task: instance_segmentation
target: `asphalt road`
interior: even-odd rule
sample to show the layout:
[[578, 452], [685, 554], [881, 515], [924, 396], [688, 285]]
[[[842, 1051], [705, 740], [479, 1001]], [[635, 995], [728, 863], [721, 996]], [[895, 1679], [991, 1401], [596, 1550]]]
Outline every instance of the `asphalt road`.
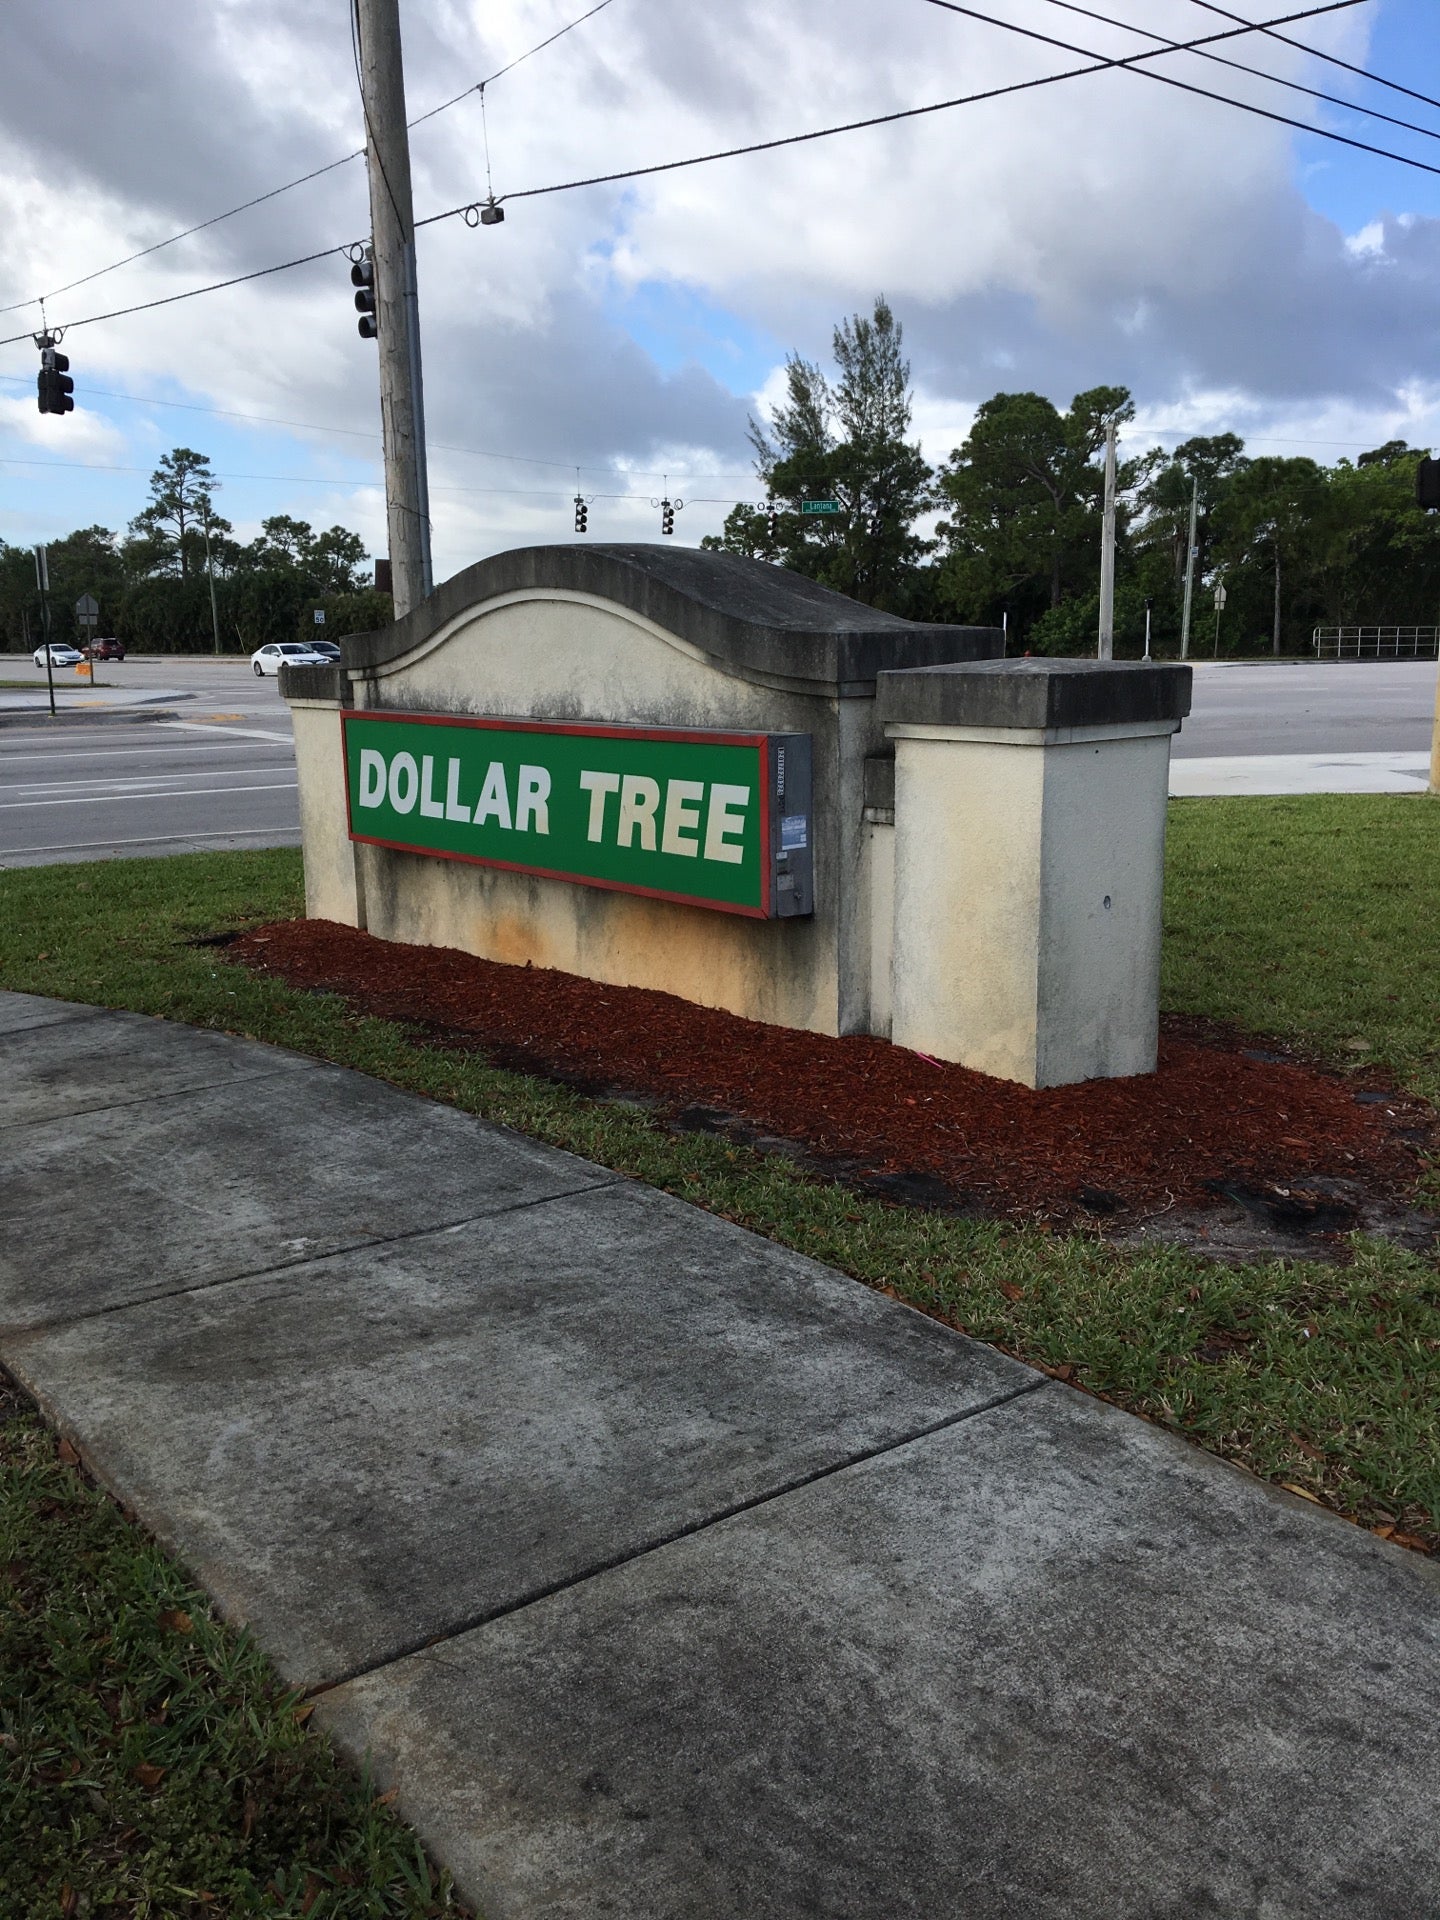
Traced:
[[1176, 758], [1309, 753], [1429, 752], [1435, 707], [1437, 664], [1433, 662], [1196, 665], [1193, 711], [1173, 745]]
[[[112, 687], [190, 695], [172, 704], [178, 719], [72, 721], [53, 727], [46, 717], [0, 726], [0, 867], [216, 849], [299, 844], [295, 767], [289, 714], [273, 680], [257, 681], [246, 663], [135, 660], [102, 667], [96, 693]], [[91, 690], [57, 675], [57, 702], [62, 711], [85, 712], [81, 700]], [[0, 680], [42, 679], [29, 660], [0, 660]]]
[[[71, 721], [53, 728], [45, 717], [0, 726], [0, 867], [220, 848], [299, 844], [291, 720], [274, 680], [257, 680], [246, 662], [150, 657], [104, 666], [96, 689], [59, 675], [58, 704], [78, 715], [108, 689], [175, 694], [175, 720]], [[1197, 666], [1194, 712], [1174, 744], [1177, 759], [1280, 754], [1429, 752], [1437, 665], [1431, 663]], [[0, 679], [42, 689], [44, 682], [28, 658], [0, 658]]]

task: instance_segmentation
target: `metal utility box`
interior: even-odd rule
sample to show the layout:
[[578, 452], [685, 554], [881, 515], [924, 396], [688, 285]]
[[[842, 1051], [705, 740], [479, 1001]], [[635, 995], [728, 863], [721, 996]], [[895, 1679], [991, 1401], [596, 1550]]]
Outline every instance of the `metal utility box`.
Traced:
[[769, 917], [799, 917], [812, 915], [815, 909], [813, 853], [813, 748], [810, 734], [773, 734], [768, 736], [770, 811], [770, 862]]

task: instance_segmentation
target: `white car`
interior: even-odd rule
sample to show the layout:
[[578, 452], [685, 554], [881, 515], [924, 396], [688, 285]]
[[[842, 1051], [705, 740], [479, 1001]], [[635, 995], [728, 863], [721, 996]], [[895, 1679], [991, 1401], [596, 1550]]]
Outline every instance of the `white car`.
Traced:
[[251, 662], [254, 673], [258, 676], [278, 674], [282, 665], [301, 666], [328, 666], [334, 664], [331, 660], [305, 643], [276, 643], [263, 646], [251, 655]]
[[[84, 658], [81, 652], [68, 644], [52, 642], [48, 646], [52, 665], [56, 667], [71, 667], [81, 664]], [[33, 660], [36, 668], [44, 668], [46, 659], [46, 649], [43, 645], [33, 653]]]

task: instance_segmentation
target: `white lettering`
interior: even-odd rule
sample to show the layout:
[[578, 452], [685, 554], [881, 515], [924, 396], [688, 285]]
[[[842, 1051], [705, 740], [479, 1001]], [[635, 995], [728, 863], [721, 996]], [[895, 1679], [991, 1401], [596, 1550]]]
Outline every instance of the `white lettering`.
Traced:
[[419, 771], [414, 757], [407, 751], [396, 754], [389, 767], [388, 790], [391, 807], [398, 813], [407, 814], [414, 808], [419, 785]]
[[608, 796], [618, 791], [620, 784], [620, 775], [611, 772], [582, 771], [578, 777], [581, 790], [589, 793], [590, 799], [587, 837], [590, 842], [600, 842], [603, 837], [605, 807]]
[[617, 843], [623, 847], [632, 847], [635, 828], [639, 829], [641, 850], [656, 851], [656, 814], [660, 798], [660, 790], [657, 781], [644, 776], [625, 775], [622, 782], [618, 822]]
[[432, 818], [444, 818], [444, 809], [442, 803], [435, 799], [433, 793], [434, 757], [426, 754], [422, 757], [421, 770], [420, 813], [424, 816]]
[[449, 821], [469, 822], [472, 817], [468, 806], [461, 802], [459, 792], [460, 762], [452, 757], [447, 764], [447, 787], [444, 816]]
[[698, 840], [694, 837], [700, 823], [700, 804], [705, 792], [704, 782], [671, 779], [667, 782], [666, 799], [661, 849], [666, 854], [699, 857]]
[[752, 793], [749, 787], [716, 783], [711, 785], [706, 824], [704, 854], [706, 859], [732, 864], [740, 864], [743, 860], [743, 847], [726, 843], [735, 835], [744, 834], [744, 810], [748, 805]]
[[488, 766], [480, 797], [475, 808], [473, 818], [475, 824], [481, 824], [493, 817], [504, 830], [510, 830], [512, 825], [511, 812], [503, 763], [493, 760]]
[[359, 806], [373, 808], [380, 805], [385, 793], [386, 781], [386, 767], [383, 754], [374, 749], [362, 748], [360, 754]]
[[528, 830], [532, 816], [534, 821], [534, 831], [542, 835], [548, 835], [548, 800], [551, 789], [551, 776], [547, 768], [522, 764], [518, 770], [518, 786], [516, 806], [516, 827], [518, 831]]

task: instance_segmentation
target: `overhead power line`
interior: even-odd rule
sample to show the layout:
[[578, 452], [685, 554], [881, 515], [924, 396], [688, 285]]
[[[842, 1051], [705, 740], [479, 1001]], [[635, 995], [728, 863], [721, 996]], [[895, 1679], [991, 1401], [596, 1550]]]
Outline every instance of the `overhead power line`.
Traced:
[[[1431, 139], [1440, 139], [1440, 130], [1393, 116], [1233, 58], [1206, 49], [1196, 48], [1199, 57], [1339, 108], [1366, 116]], [[1111, 27], [1137, 34], [1178, 52], [1183, 44], [1148, 29], [1122, 21], [1079, 4], [1074, 0], [1047, 0], [1050, 5]]]
[[[287, 182], [46, 293], [0, 307], [0, 314], [17, 311], [27, 306], [38, 305], [152, 255], [194, 235], [278, 197], [364, 156], [363, 146]], [[482, 94], [485, 88], [611, 4], [612, 0], [600, 2], [492, 74], [407, 122], [411, 130], [477, 92]]]
[[[1252, 102], [1243, 101], [1139, 63], [1163, 53], [1202, 51], [1205, 41], [1169, 42], [1160, 49], [1107, 63], [1115, 67], [1129, 69], [1144, 78], [1199, 97], [1211, 99], [1250, 114], [1440, 177], [1440, 167], [1385, 149], [1331, 129], [1304, 122]], [[1083, 57], [1097, 58], [1091, 50], [1015, 22], [984, 13], [957, 0], [928, 0], [928, 4]], [[1247, 23], [1239, 31], [1262, 31], [1262, 23]], [[1308, 17], [1340, 8], [1314, 9]], [[1112, 25], [1124, 27], [1126, 23], [1111, 21]], [[1240, 18], [1226, 13], [1225, 18]]]
[[[1274, 21], [1267, 23], [1248, 23], [1252, 29], [1306, 54], [1383, 87], [1431, 106], [1440, 108], [1440, 99], [1421, 93], [1381, 75], [1276, 31], [1283, 22]], [[1211, 0], [1191, 0], [1193, 4], [1230, 21], [1242, 21], [1243, 17]]]
[[[317, 261], [343, 251], [343, 247], [331, 245], [311, 253], [194, 288], [65, 324], [54, 330], [63, 333], [72, 327], [123, 317], [169, 305], [208, 293], [247, 283]], [[29, 331], [0, 339], [1, 346], [31, 339]]]
[[[1087, 56], [1088, 64], [917, 107], [907, 108], [810, 131], [650, 165], [510, 192], [500, 200], [521, 200], [661, 174], [718, 161], [803, 144], [847, 133], [896, 123], [1023, 93], [1099, 72], [1128, 69], [1149, 73], [1140, 63], [1178, 51], [1188, 51], [1257, 29], [1255, 23], [1185, 43], [1114, 57]], [[1433, 175], [1440, 175], [1440, 167], [1382, 149], [1329, 130], [1161, 74], [1151, 76], [1181, 89], [1294, 128], [1375, 154]], [[285, 262], [156, 299], [65, 323], [65, 329], [148, 311], [310, 263], [345, 249], [334, 246]], [[1331, 0], [1279, 18], [1286, 21], [1305, 20], [1360, 4], [1362, 0]], [[476, 202], [469, 201], [414, 222], [417, 229], [474, 213]], [[947, 0], [929, 2], [1004, 27], [1013, 26]], [[28, 339], [28, 332], [0, 339], [0, 347]], [[1039, 39], [1049, 38], [1027, 29], [1013, 29]]]
[[[378, 445], [383, 437], [377, 432], [304, 421], [133, 394], [85, 385], [74, 389], [81, 397], [114, 399], [145, 407], [159, 407], [188, 411], [234, 420], [247, 425], [271, 425], [332, 437], [361, 438]], [[558, 460], [431, 441], [430, 448], [469, 457], [537, 465], [573, 473], [578, 468], [574, 459]], [[693, 473], [671, 467], [664, 470], [622, 469], [624, 475], [648, 479], [702, 480], [707, 482], [748, 481], [753, 475], [710, 472]], [[579, 471], [616, 476], [613, 466], [598, 467], [581, 462]], [[30, 377], [0, 374], [0, 380], [12, 385], [32, 386]]]
[[[1015, 95], [1097, 73], [1128, 68], [1148, 72], [1140, 63], [1181, 51], [1193, 51], [1218, 41], [1240, 37], [1256, 28], [1248, 26], [1190, 41], [1112, 58], [1086, 54], [1088, 64], [917, 107], [902, 109], [808, 132], [655, 164], [528, 189], [517, 189], [497, 197], [504, 202], [634, 179], [805, 143]], [[1301, 121], [1296, 121], [1197, 87], [1187, 89], [1226, 104], [1352, 145], [1363, 145]], [[1305, 20], [1363, 4], [1366, 0], [1332, 0], [1283, 17], [1287, 21]], [[470, 202], [416, 222], [417, 228], [464, 214], [476, 203]], [[1378, 148], [1366, 149], [1427, 172], [1440, 174], [1440, 169]], [[1010, 29], [1014, 24], [976, 13], [975, 18]], [[1039, 39], [1048, 38], [1026, 29], [1012, 29]], [[931, 4], [946, 6], [950, 0], [930, 0]], [[969, 13], [969, 8], [954, 7], [953, 11]]]
[[[383, 491], [383, 480], [378, 476], [365, 480], [309, 475], [283, 475], [242, 473], [213, 469], [211, 477], [218, 480], [313, 486], [352, 491]], [[49, 468], [131, 474], [146, 474], [146, 467], [123, 464], [30, 459], [0, 455], [0, 467]], [[572, 496], [568, 488], [547, 489], [461, 486], [453, 485], [431, 488], [434, 492], [470, 495], [534, 498], [569, 502]], [[650, 506], [649, 489], [644, 492], [587, 492], [586, 499], [627, 501]], [[750, 505], [756, 498], [754, 489], [748, 499], [714, 496], [687, 495], [687, 504]]]
[[613, 0], [598, 0], [598, 4], [569, 22], [547, 38], [518, 56], [495, 73], [467, 88], [407, 123], [412, 129], [473, 94], [483, 94], [485, 88], [537, 53], [543, 50], [611, 4]]

